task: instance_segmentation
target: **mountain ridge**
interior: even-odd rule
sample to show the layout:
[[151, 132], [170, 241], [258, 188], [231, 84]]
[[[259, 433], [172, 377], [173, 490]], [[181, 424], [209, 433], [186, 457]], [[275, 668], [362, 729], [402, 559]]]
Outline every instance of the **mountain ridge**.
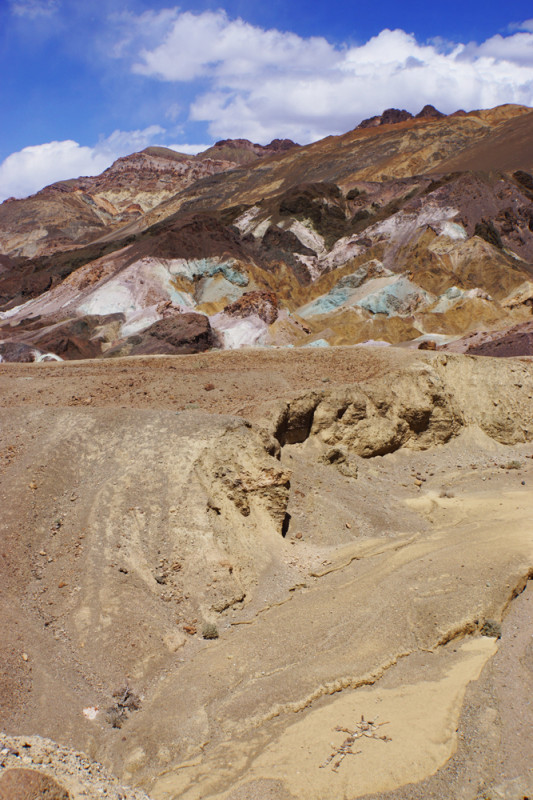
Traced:
[[[83, 335], [90, 338], [92, 355], [138, 352], [144, 332], [160, 320], [175, 317], [176, 331], [169, 335], [177, 348], [180, 312], [206, 314], [213, 329], [204, 342], [224, 347], [258, 344], [354, 344], [367, 339], [441, 346], [478, 330], [513, 328], [528, 321], [533, 284], [533, 142], [530, 132], [533, 113], [528, 107], [508, 105], [486, 110], [444, 116], [428, 105], [416, 117], [384, 111], [379, 125], [366, 126], [304, 146], [278, 139], [265, 146], [242, 140], [224, 140], [194, 157], [152, 147], [118, 160], [99, 176], [58, 183], [27, 199], [0, 205], [0, 245], [3, 251], [0, 278], [0, 335], [10, 350], [41, 353], [39, 342], [48, 343], [55, 358], [84, 348], [69, 346], [78, 319], [88, 315]], [[267, 325], [254, 311], [257, 303], [244, 304], [249, 313], [235, 317], [236, 302], [246, 292], [274, 293], [278, 317]], [[226, 155], [231, 150], [244, 162], [212, 159], [213, 151]]]

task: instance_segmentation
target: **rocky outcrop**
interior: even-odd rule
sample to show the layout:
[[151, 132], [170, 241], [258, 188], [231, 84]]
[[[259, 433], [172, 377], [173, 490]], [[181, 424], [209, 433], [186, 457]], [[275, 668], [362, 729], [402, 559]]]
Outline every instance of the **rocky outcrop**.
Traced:
[[525, 322], [503, 331], [487, 332], [473, 335], [457, 343], [458, 347], [463, 344], [462, 351], [472, 355], [477, 355], [495, 357], [511, 357], [528, 356], [533, 357], [533, 322]]
[[276, 435], [282, 445], [315, 437], [330, 447], [344, 448], [364, 458], [390, 453], [404, 446], [421, 449], [444, 443], [457, 434], [462, 426], [462, 416], [441, 378], [429, 368], [407, 375], [403, 373], [387, 380], [374, 382], [370, 391], [364, 387], [352, 387], [344, 391], [329, 393], [323, 398], [315, 393], [301, 397], [282, 410], [276, 425]]
[[184, 354], [203, 352], [211, 348], [215, 344], [214, 336], [208, 317], [202, 314], [190, 313], [183, 313], [164, 317], [151, 325], [141, 333], [133, 335], [118, 343], [104, 353], [106, 357], [115, 357], [127, 355]]
[[409, 111], [392, 108], [385, 110], [381, 115], [375, 116], [362, 121], [357, 128], [369, 128], [384, 125], [397, 124], [413, 118], [413, 116]]
[[442, 118], [446, 115], [436, 109], [433, 105], [427, 104], [423, 108], [419, 113], [415, 115], [415, 119], [438, 119]]
[[278, 302], [277, 297], [274, 292], [260, 291], [254, 291], [250, 292], [246, 292], [237, 300], [224, 308], [224, 313], [236, 317], [246, 317], [252, 315], [256, 315], [261, 319], [268, 324], [273, 324], [276, 320], [278, 316]]
[[212, 158], [218, 160], [228, 160], [241, 165], [252, 163], [261, 158], [272, 155], [282, 154], [294, 148], [301, 147], [290, 139], [274, 139], [270, 144], [266, 145], [257, 144], [245, 139], [227, 139], [218, 141], [210, 148], [197, 156], [197, 158]]
[[[107, 318], [87, 316], [82, 318], [69, 321], [49, 328], [42, 332], [38, 332], [34, 340], [38, 347], [42, 350], [51, 352], [59, 356], [64, 360], [95, 358], [102, 356], [102, 342], [96, 335], [98, 328], [106, 322], [113, 321], [113, 316]], [[117, 318], [122, 315], [113, 315]]]
[[400, 123], [413, 118], [412, 114], [404, 109], [402, 110], [391, 108], [385, 110], [381, 116], [381, 125], [396, 124]]
[[85, 754], [57, 744], [51, 740], [38, 736], [19, 737], [1, 733], [0, 738], [0, 800], [85, 800], [89, 798], [106, 796], [110, 800], [150, 800], [144, 792], [123, 786], [97, 762]]
[[364, 120], [357, 126], [362, 129], [376, 127], [383, 125], [397, 124], [412, 119], [423, 119], [427, 120], [440, 119], [447, 116], [436, 109], [433, 105], [427, 104], [423, 108], [419, 113], [414, 116], [410, 112], [393, 108], [387, 109], [381, 114]]

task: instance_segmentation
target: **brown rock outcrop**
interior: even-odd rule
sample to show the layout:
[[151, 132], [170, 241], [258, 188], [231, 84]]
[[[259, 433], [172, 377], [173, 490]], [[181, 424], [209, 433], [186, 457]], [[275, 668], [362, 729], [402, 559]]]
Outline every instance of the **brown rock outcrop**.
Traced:
[[415, 119], [438, 119], [442, 118], [446, 115], [439, 111], [431, 104], [426, 104], [423, 108], [419, 113], [415, 115]]
[[4, 342], [0, 342], [0, 359], [5, 362], [22, 363], [30, 363], [36, 361], [36, 349], [30, 345], [18, 342], [2, 341]]
[[470, 355], [477, 355], [495, 357], [506, 357], [533, 356], [533, 322], [525, 322], [517, 325], [505, 331], [494, 332], [485, 335], [485, 341], [479, 342], [467, 347], [466, 352]]
[[385, 110], [381, 116], [381, 125], [393, 124], [397, 124], [413, 118], [413, 115], [405, 109], [401, 110], [393, 108]]
[[233, 316], [242, 317], [246, 317], [255, 314], [268, 324], [274, 323], [278, 316], [278, 301], [275, 293], [267, 291], [253, 291], [246, 292], [237, 300], [224, 308], [225, 313]]
[[270, 144], [266, 145], [257, 144], [245, 139], [227, 139], [218, 141], [210, 148], [197, 156], [197, 158], [212, 158], [218, 160], [227, 160], [243, 165], [252, 163], [259, 159], [267, 156], [280, 154], [301, 146], [289, 139], [274, 139]]
[[185, 313], [169, 316], [157, 321], [141, 333], [130, 336], [105, 352], [105, 357], [116, 357], [125, 355], [186, 354], [202, 352], [211, 348], [214, 344], [214, 336], [208, 317], [202, 314], [194, 313]]
[[[359, 124], [358, 128], [366, 128], [377, 127], [382, 125], [397, 124], [413, 118], [413, 116], [409, 111], [390, 108], [384, 111], [381, 115], [377, 115], [364, 120]], [[422, 116], [431, 116], [427, 113]], [[432, 107], [426, 106], [425, 108], [434, 108]], [[421, 116], [423, 112], [419, 112]]]

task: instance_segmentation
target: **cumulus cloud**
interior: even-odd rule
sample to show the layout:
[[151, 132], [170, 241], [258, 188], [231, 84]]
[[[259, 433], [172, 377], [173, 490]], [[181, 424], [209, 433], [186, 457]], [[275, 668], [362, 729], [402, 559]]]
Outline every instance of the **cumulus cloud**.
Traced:
[[55, 141], [25, 148], [8, 156], [0, 165], [0, 202], [11, 196], [19, 198], [33, 193], [51, 183], [84, 175], [97, 175], [112, 164], [116, 158], [142, 149], [150, 144], [154, 138], [163, 133], [163, 128], [157, 125], [153, 125], [143, 130], [125, 131], [115, 131], [93, 147], [83, 146], [73, 140]]
[[359, 46], [335, 46], [320, 37], [304, 38], [290, 32], [263, 29], [239, 19], [231, 20], [224, 11], [197, 13], [181, 12], [176, 8], [129, 17], [126, 32], [117, 51], [129, 58], [133, 73], [160, 80], [192, 85], [196, 92], [189, 109], [189, 120], [208, 123], [209, 134], [216, 138], [244, 136], [262, 141], [283, 135], [305, 142], [350, 129], [362, 119], [391, 106], [405, 107], [414, 112], [430, 102], [448, 113], [459, 108], [471, 109], [509, 103], [533, 104], [533, 21], [528, 19], [507, 36], [497, 35], [481, 43], [418, 42], [414, 36], [402, 30], [385, 30]]
[[475, 48], [476, 55], [493, 58], [497, 61], [505, 61], [519, 64], [533, 66], [533, 32], [527, 32], [518, 32], [511, 36], [496, 35]]
[[[258, 28], [240, 19], [230, 20], [224, 11], [208, 11], [201, 14], [186, 12], [177, 15], [168, 28], [160, 44], [151, 50], [145, 48], [141, 50], [140, 57], [133, 67], [134, 72], [145, 75], [154, 75], [166, 80], [187, 81], [215, 73], [222, 79], [227, 78], [232, 83], [245, 76], [245, 84], [256, 76], [263, 76], [265, 71], [272, 71], [281, 74], [287, 71], [315, 71], [318, 62], [322, 65], [333, 64], [336, 57], [334, 49], [325, 39], [317, 37], [303, 39], [296, 34]], [[160, 23], [159, 15], [149, 12], [149, 16], [141, 15], [143, 27], [145, 19], [154, 25]]]

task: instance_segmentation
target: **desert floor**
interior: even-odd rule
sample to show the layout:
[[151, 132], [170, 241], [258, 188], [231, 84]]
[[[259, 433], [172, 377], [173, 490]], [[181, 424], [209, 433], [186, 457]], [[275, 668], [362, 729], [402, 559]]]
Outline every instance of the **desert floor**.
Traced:
[[[274, 800], [379, 797], [395, 798], [526, 798], [533, 792], [533, 366], [530, 360], [474, 358], [387, 348], [346, 347], [323, 350], [271, 349], [84, 362], [0, 365], [0, 605], [0, 725], [5, 743], [39, 735], [86, 754], [123, 782], [159, 800]], [[27, 756], [26, 766], [56, 777], [74, 798], [98, 796], [90, 772], [82, 778], [49, 750], [46, 759]], [[13, 753], [0, 757], [0, 798], [2, 772], [20, 765]], [[217, 626], [218, 639], [202, 638], [207, 623]], [[138, 702], [121, 702], [127, 687]]]

